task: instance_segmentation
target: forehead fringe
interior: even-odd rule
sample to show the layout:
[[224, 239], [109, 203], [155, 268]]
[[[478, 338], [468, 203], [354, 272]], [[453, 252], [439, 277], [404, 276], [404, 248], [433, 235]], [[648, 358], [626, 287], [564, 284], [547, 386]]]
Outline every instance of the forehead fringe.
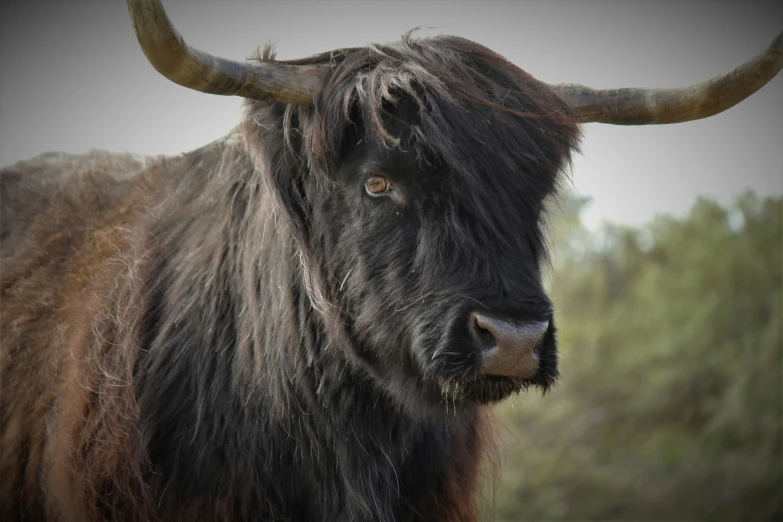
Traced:
[[476, 160], [483, 156], [522, 156], [541, 167], [558, 169], [578, 145], [579, 129], [568, 108], [548, 87], [489, 49], [468, 40], [448, 36], [415, 40], [407, 33], [400, 42], [372, 45], [346, 53], [317, 94], [310, 147], [317, 161], [332, 165], [338, 159], [346, 129], [355, 124], [354, 117], [359, 115], [369, 138], [390, 147], [400, 146], [400, 136], [396, 136], [388, 129], [392, 114], [403, 102], [412, 103], [415, 111], [414, 121], [409, 122], [418, 146], [426, 148], [457, 169], [472, 169]]

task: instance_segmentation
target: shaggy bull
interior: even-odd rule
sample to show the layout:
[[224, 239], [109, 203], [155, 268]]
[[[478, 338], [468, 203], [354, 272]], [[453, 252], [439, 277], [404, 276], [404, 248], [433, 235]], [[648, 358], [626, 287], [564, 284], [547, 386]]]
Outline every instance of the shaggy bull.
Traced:
[[543, 200], [556, 189], [558, 174], [579, 142], [578, 123], [588, 121], [629, 124], [678, 122], [707, 116], [729, 107], [762, 86], [781, 68], [781, 37], [766, 52], [733, 73], [695, 87], [655, 92], [643, 90], [596, 91], [580, 86], [551, 86], [536, 80], [487, 48], [461, 38], [403, 39], [398, 43], [340, 50], [297, 61], [276, 62], [271, 51], [244, 63], [227, 61], [187, 47], [156, 1], [128, 0], [140, 46], [154, 66], [171, 80], [206, 93], [241, 95], [248, 100], [242, 125], [223, 139], [178, 157], [146, 158], [98, 152], [83, 155], [45, 154], [2, 170], [2, 371], [0, 517], [4, 520], [475, 520], [479, 470], [493, 438], [486, 405], [530, 386], [550, 387], [558, 375], [553, 310], [541, 283]]

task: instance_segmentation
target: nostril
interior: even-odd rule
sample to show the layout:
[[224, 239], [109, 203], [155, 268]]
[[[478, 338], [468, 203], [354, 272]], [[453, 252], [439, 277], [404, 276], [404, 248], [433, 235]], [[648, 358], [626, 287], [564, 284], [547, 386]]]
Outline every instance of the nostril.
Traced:
[[491, 350], [495, 347], [496, 341], [492, 332], [479, 319], [480, 316], [474, 312], [471, 315], [471, 330], [480, 349], [483, 352]]

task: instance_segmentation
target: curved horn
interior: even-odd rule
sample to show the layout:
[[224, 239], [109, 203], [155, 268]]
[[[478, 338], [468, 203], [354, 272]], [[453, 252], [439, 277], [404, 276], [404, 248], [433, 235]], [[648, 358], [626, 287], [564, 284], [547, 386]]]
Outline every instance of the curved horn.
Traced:
[[129, 11], [138, 40], [145, 55], [154, 68], [169, 80], [186, 87], [210, 94], [233, 95], [265, 101], [274, 101], [299, 105], [312, 105], [314, 96], [326, 71], [325, 65], [287, 65], [270, 62], [240, 62], [219, 58], [190, 47], [171, 23], [159, 0], [127, 0]]
[[664, 89], [628, 88], [612, 89], [595, 89], [575, 84], [564, 84], [550, 85], [557, 95], [568, 104], [580, 123], [594, 122], [627, 125], [664, 124], [685, 122], [712, 116], [732, 107], [752, 94], [769, 82], [783, 67], [783, 32], [780, 32], [764, 52], [727, 74], [687, 87]]

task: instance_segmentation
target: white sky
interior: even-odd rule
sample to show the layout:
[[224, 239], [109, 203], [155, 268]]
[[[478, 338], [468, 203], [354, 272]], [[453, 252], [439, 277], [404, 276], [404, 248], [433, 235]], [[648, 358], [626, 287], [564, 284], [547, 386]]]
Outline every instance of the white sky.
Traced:
[[[390, 41], [416, 26], [434, 27], [421, 34], [450, 33], [478, 41], [505, 56], [543, 81], [587, 84], [593, 87], [670, 87], [695, 83], [731, 70], [764, 49], [783, 26], [783, 2], [612, 1], [486, 2], [335, 2], [163, 1], [172, 19], [190, 45], [227, 58], [242, 59], [266, 40], [277, 41], [279, 58], [295, 58], [335, 48]], [[95, 148], [151, 154], [171, 154], [193, 149], [227, 133], [239, 120], [240, 99], [195, 93], [165, 80], [149, 66], [137, 46], [124, 1], [45, 2], [31, 0], [0, 2], [0, 166], [50, 150], [81, 152]], [[783, 194], [783, 79], [782, 75], [729, 112], [702, 121], [668, 126], [626, 127], [589, 124], [584, 127], [583, 154], [575, 158], [573, 180], [577, 190], [594, 198], [585, 218], [590, 227], [605, 220], [638, 225], [660, 212], [683, 214], [700, 194], [728, 203], [747, 186], [763, 194]]]

